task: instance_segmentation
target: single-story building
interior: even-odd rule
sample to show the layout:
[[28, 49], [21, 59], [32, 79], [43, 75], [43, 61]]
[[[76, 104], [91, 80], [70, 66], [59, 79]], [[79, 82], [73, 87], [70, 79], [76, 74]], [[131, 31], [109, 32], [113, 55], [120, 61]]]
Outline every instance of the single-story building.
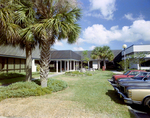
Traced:
[[[50, 71], [60, 72], [64, 71], [79, 70], [81, 67], [81, 62], [83, 58], [83, 51], [79, 51], [63, 50], [53, 50], [55, 49], [51, 50], [51, 58], [50, 67]], [[19, 47], [5, 46], [0, 46], [0, 71], [6, 72], [15, 71], [21, 72], [25, 72], [26, 68], [25, 66], [26, 62], [26, 55], [25, 50], [20, 49]], [[39, 63], [40, 57], [40, 50], [38, 46], [32, 51], [32, 72], [36, 72], [37, 70], [36, 68]], [[123, 50], [112, 50], [112, 51], [114, 54], [114, 60], [111, 62], [110, 63], [107, 59], [106, 62], [108, 68], [113, 68], [118, 60], [119, 62], [121, 58], [121, 51]], [[98, 67], [98, 60], [90, 58], [92, 57], [90, 56], [92, 51], [88, 51], [88, 57], [90, 60], [87, 64], [88, 67], [91, 68], [97, 69]], [[101, 67], [103, 65], [102, 61], [101, 63]]]
[[[53, 49], [51, 51], [51, 60], [50, 65], [49, 67], [50, 71], [61, 72], [76, 70], [79, 70], [81, 67], [81, 63], [83, 60], [83, 51], [62, 50], [57, 50]], [[26, 62], [26, 55], [25, 50], [20, 49], [19, 47], [5, 46], [0, 46], [0, 71], [5, 72], [9, 72], [13, 71], [17, 72], [25, 72], [26, 68], [25, 66]], [[145, 58], [146, 62], [145, 62], [140, 65], [142, 65], [141, 69], [146, 69], [150, 70], [150, 45], [133, 45], [123, 50], [112, 50], [113, 54], [114, 54], [114, 58], [112, 62], [106, 60], [106, 63], [107, 69], [112, 69], [116, 68], [117, 63], [124, 59], [124, 50], [125, 52], [125, 58], [130, 55], [135, 53], [142, 52], [148, 53]], [[40, 56], [40, 50], [38, 46], [32, 51], [32, 72], [36, 72], [37, 70], [37, 65], [39, 64]], [[88, 55], [89, 61], [88, 63], [84, 63], [83, 66], [87, 66], [90, 68], [97, 69], [98, 67], [98, 60], [96, 59], [92, 59], [91, 56], [91, 52], [93, 51], [88, 51]], [[130, 68], [140, 69], [139, 68], [139, 64], [130, 63]], [[100, 67], [102, 68], [103, 64], [103, 62], [101, 59]]]

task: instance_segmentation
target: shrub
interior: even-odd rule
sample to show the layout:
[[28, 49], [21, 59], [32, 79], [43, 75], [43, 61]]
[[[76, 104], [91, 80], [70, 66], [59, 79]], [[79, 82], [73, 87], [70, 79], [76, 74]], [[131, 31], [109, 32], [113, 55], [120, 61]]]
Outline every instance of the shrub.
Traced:
[[38, 96], [48, 94], [49, 94], [53, 91], [49, 88], [43, 88], [36, 84], [37, 83], [31, 82], [19, 82], [15, 83], [12, 83], [14, 84], [5, 87], [1, 87], [0, 90], [0, 100], [8, 98], [17, 97], [21, 97], [34, 96]]
[[40, 65], [38, 64], [36, 68], [39, 73], [40, 70]]
[[[68, 86], [66, 82], [65, 81], [53, 79], [49, 78], [47, 83], [47, 87], [53, 91], [54, 92], [60, 91], [64, 89]], [[37, 80], [33, 80], [36, 84], [41, 85], [41, 83], [40, 79], [35, 79]]]
[[65, 81], [53, 79], [49, 78], [47, 84], [48, 88], [53, 90], [53, 92], [56, 92], [64, 89], [68, 86], [66, 82]]

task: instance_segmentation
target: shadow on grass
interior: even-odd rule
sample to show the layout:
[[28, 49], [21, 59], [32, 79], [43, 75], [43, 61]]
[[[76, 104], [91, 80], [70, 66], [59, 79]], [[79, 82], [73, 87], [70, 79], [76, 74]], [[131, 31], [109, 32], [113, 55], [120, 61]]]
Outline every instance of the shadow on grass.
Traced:
[[106, 92], [106, 96], [107, 94], [111, 99], [112, 100], [116, 103], [119, 104], [125, 105], [124, 100], [123, 102], [123, 98], [122, 100], [117, 93], [113, 90], [109, 90]]
[[25, 75], [24, 74], [16, 73], [1, 73], [0, 76], [0, 85], [6, 86], [16, 82], [23, 81], [25, 81]]

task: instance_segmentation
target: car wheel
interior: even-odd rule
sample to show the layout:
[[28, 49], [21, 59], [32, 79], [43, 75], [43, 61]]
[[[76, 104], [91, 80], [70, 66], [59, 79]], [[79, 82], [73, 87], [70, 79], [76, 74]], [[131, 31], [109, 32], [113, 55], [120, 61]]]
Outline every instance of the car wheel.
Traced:
[[148, 106], [146, 107], [150, 108], [150, 97], [147, 97], [144, 101], [144, 106]]

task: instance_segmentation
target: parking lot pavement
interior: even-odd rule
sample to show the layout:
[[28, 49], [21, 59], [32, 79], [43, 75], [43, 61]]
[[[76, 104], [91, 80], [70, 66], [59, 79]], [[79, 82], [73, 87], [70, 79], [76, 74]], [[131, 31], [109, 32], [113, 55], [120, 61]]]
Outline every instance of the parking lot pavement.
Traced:
[[134, 114], [136, 118], [150, 118], [150, 109], [144, 107], [140, 105], [131, 105], [133, 106], [128, 106], [128, 107], [130, 111], [130, 112]]

